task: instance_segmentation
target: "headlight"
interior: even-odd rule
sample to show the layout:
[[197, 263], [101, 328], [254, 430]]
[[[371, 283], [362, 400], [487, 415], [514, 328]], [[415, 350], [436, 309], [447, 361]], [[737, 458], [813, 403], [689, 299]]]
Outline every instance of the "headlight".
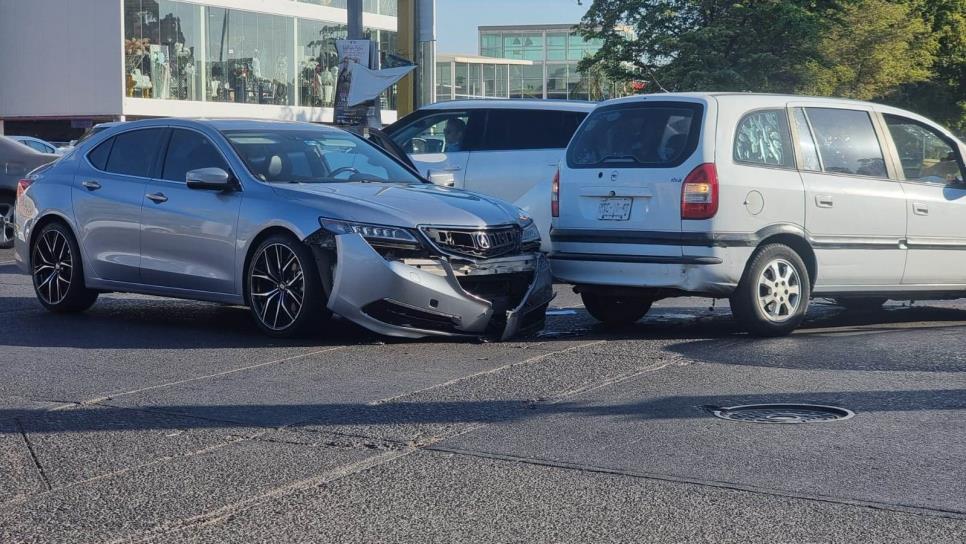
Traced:
[[525, 245], [535, 243], [539, 243], [541, 239], [540, 233], [533, 220], [527, 217], [526, 220], [521, 222], [522, 234], [521, 244]]
[[349, 222], [324, 218], [320, 218], [320, 223], [323, 228], [335, 235], [356, 233], [360, 235], [371, 243], [383, 245], [396, 245], [406, 247], [414, 247], [420, 245], [416, 237], [406, 229], [398, 227], [360, 223]]

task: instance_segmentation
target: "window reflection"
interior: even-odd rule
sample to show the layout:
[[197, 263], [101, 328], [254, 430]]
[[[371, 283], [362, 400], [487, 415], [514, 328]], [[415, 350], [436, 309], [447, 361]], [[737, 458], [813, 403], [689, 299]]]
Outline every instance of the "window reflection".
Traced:
[[183, 100], [200, 100], [201, 77], [200, 62], [200, 14], [197, 6], [164, 0], [126, 0], [124, 12], [125, 24], [125, 84], [126, 96], [135, 97]]
[[294, 104], [294, 64], [291, 55], [294, 31], [291, 18], [266, 14], [219, 8], [207, 8], [208, 46], [208, 82], [206, 87], [207, 99], [211, 101], [287, 105]]

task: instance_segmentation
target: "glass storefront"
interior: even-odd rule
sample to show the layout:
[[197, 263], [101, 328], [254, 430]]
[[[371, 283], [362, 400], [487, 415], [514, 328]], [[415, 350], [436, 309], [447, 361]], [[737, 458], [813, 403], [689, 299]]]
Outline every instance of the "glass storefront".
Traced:
[[483, 62], [458, 62], [454, 60], [441, 60], [436, 63], [436, 101], [443, 101], [457, 99], [504, 98], [510, 98], [510, 92], [508, 87], [510, 66], [506, 64]]
[[[363, 0], [363, 10], [368, 13], [395, 16], [397, 15], [397, 0]], [[297, 0], [300, 2], [342, 9], [346, 9], [347, 5], [347, 0]]]
[[[130, 97], [315, 107], [332, 107], [338, 60], [334, 40], [346, 38], [347, 30], [345, 24], [208, 6], [171, 0], [124, 0], [124, 39], [126, 95]], [[397, 32], [369, 28], [368, 35], [381, 53], [397, 52]], [[373, 0], [366, 4], [367, 11], [389, 15], [395, 14], [396, 0]], [[395, 109], [396, 93], [394, 87], [383, 95], [382, 108]], [[344, 0], [312, 0], [314, 4], [345, 8]]]
[[[580, 60], [597, 52], [603, 44], [601, 40], [586, 40], [574, 34], [566, 27], [553, 27], [541, 30], [530, 28], [523, 30], [480, 30], [480, 56], [528, 60], [533, 61], [533, 66], [511, 66], [509, 74], [509, 98], [535, 98], [587, 100], [592, 96], [609, 98], [614, 93], [608, 92], [611, 86], [605, 82], [595, 82], [585, 81], [583, 76], [577, 71], [577, 65]], [[589, 90], [591, 86], [603, 87], [592, 94]]]

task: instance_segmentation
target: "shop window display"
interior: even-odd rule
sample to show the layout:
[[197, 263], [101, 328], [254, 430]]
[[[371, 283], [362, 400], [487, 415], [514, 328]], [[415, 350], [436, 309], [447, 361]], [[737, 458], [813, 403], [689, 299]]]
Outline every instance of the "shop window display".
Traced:
[[125, 84], [127, 96], [176, 100], [200, 100], [200, 73], [197, 53], [200, 49], [199, 21], [200, 15], [199, 8], [195, 5], [162, 0], [125, 0], [124, 8], [125, 26]]
[[347, 29], [345, 25], [301, 19], [298, 26], [298, 39], [300, 55], [298, 72], [299, 80], [299, 91], [300, 105], [315, 107], [333, 107], [335, 94], [335, 85], [338, 74], [338, 57], [335, 45], [336, 39], [346, 39]]

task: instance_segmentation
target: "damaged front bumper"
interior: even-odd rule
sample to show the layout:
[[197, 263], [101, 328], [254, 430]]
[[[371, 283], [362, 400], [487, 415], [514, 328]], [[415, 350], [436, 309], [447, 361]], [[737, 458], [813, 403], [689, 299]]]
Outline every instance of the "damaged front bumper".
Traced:
[[336, 258], [328, 307], [331, 311], [377, 333], [396, 337], [418, 338], [430, 336], [490, 336], [504, 340], [521, 333], [535, 332], [543, 328], [546, 307], [553, 298], [552, 277], [547, 259], [539, 252], [473, 262], [440, 258], [388, 260], [379, 253], [359, 234], [335, 235]]

